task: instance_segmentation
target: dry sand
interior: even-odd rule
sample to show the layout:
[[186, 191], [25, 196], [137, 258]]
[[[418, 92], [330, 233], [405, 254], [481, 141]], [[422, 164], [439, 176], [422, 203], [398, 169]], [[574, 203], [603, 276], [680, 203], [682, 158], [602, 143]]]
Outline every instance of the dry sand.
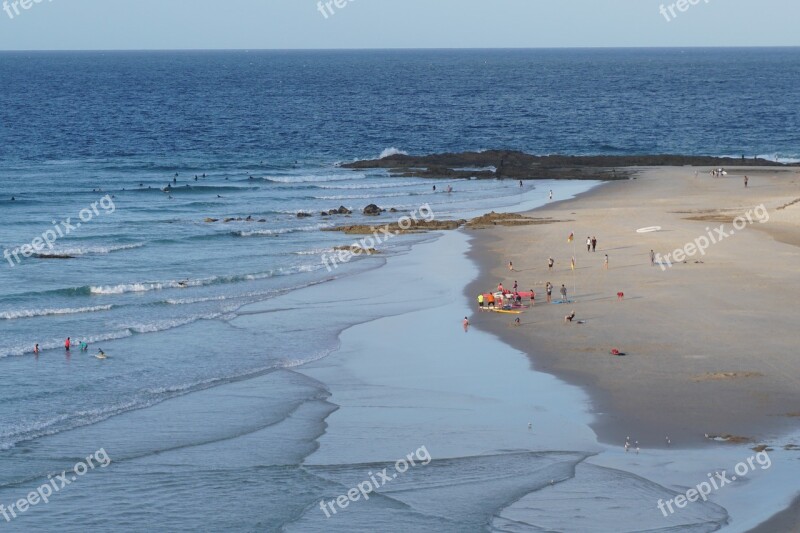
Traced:
[[[521, 315], [521, 327], [513, 327], [513, 315], [475, 312], [472, 324], [501, 335], [503, 339], [529, 354], [534, 366], [585, 387], [591, 395], [597, 419], [594, 428], [602, 441], [621, 445], [628, 435], [649, 448], [663, 446], [668, 435], [674, 446], [695, 446], [705, 442], [705, 435], [732, 435], [777, 445], [787, 433], [798, 428], [800, 419], [787, 415], [800, 412], [800, 321], [798, 317], [800, 250], [800, 201], [800, 171], [796, 169], [731, 169], [726, 177], [712, 178], [705, 168], [640, 169], [635, 180], [608, 183], [571, 201], [555, 202], [535, 212], [535, 216], [570, 221], [543, 225], [468, 230], [474, 237], [472, 253], [482, 266], [483, 278], [467, 289], [473, 295], [502, 283], [510, 288], [517, 279], [521, 290], [535, 289], [538, 305]], [[665, 255], [724, 223], [726, 232], [732, 230], [731, 219], [764, 203], [770, 218], [767, 223], [755, 223], [710, 247], [704, 256], [698, 255], [664, 270], [650, 265], [649, 250]], [[544, 305], [546, 281], [555, 284], [554, 301], [561, 283], [566, 284], [574, 304]], [[596, 253], [586, 252], [586, 236], [596, 236], [599, 242]], [[574, 309], [582, 323], [564, 324], [564, 316]], [[636, 228], [662, 226], [659, 232], [639, 234]], [[623, 358], [610, 355], [612, 347], [627, 353]], [[557, 262], [551, 273], [546, 266], [549, 255]], [[569, 267], [573, 253], [578, 263], [574, 274]], [[610, 269], [603, 269], [604, 253], [610, 256]], [[750, 176], [750, 188], [744, 189], [742, 176]], [[575, 233], [574, 247], [566, 241], [571, 231]], [[515, 272], [508, 271], [508, 261], [513, 261]]]

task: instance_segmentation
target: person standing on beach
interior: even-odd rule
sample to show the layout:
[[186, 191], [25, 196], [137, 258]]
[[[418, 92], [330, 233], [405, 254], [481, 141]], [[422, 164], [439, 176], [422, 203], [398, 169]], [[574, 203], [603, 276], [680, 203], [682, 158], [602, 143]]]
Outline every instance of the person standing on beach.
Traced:
[[747, 188], [748, 188], [748, 184], [749, 180], [748, 176], [744, 176], [744, 187]]
[[604, 267], [607, 271], [609, 267], [609, 258], [607, 254], [605, 254], [604, 259]]
[[551, 302], [553, 286], [549, 281], [546, 284], [546, 299], [547, 303], [551, 303]]
[[514, 281], [513, 290], [515, 292], [517, 292], [518, 288], [518, 283], [516, 280]]
[[587, 237], [587, 252], [591, 252], [592, 241], [591, 237]]
[[592, 248], [592, 252], [596, 252], [597, 240], [597, 239], [594, 235], [591, 240]]
[[477, 298], [480, 310], [481, 309], [483, 309], [484, 305], [484, 298], [483, 294], [479, 294]]
[[655, 266], [655, 254], [653, 249], [651, 249], [650, 252], [650, 256], [651, 266]]
[[514, 271], [513, 262], [509, 261], [509, 262], [508, 266], [510, 271]]
[[554, 266], [554, 261], [552, 257], [550, 257], [548, 261], [548, 270], [551, 272]]
[[567, 289], [563, 283], [560, 289], [560, 295], [561, 293], [563, 303], [566, 303], [567, 301]]

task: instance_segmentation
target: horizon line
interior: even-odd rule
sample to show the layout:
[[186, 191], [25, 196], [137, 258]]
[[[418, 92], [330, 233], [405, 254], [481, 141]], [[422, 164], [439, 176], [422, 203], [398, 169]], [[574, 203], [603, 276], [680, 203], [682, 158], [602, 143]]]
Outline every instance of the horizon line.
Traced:
[[331, 52], [364, 51], [466, 51], [541, 50], [663, 50], [696, 49], [714, 50], [729, 49], [791, 49], [800, 48], [799, 45], [720, 45], [716, 46], [698, 45], [656, 46], [554, 46], [532, 47], [395, 47], [375, 48], [369, 47], [347, 48], [120, 48], [116, 49], [88, 48], [64, 49], [0, 49], [0, 53], [7, 52], [237, 52]]

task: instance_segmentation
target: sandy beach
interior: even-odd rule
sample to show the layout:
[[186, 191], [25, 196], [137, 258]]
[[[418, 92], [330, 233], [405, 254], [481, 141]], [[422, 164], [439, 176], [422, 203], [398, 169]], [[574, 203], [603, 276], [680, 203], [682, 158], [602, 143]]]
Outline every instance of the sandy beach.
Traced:
[[[729, 440], [792, 449], [796, 444], [787, 435], [797, 428], [800, 406], [800, 365], [795, 352], [799, 338], [794, 311], [800, 292], [795, 280], [800, 248], [800, 186], [798, 170], [732, 169], [726, 176], [712, 177], [707, 168], [640, 169], [635, 179], [608, 183], [570, 201], [555, 201], [531, 214], [563, 221], [544, 225], [493, 228], [474, 231], [472, 256], [484, 266], [482, 280], [467, 287], [470, 295], [496, 287], [499, 281], [509, 288], [517, 281], [521, 290], [535, 289], [537, 305], [521, 314], [521, 327], [514, 327], [512, 315], [474, 312], [473, 323], [492, 332], [529, 355], [534, 367], [551, 373], [590, 392], [595, 419], [593, 427], [601, 441], [621, 445], [631, 433], [647, 447], [676, 447], [700, 447], [711, 443], [707, 436], [732, 436]], [[710, 233], [719, 241], [681, 262], [672, 259], [674, 251]], [[554, 284], [553, 301], [560, 299], [559, 288], [564, 283], [573, 304], [545, 304], [545, 282]], [[663, 258], [671, 253], [672, 265], [651, 266], [650, 249]], [[587, 235], [598, 238], [597, 251], [587, 253]], [[637, 234], [637, 229], [659, 225], [662, 230]], [[574, 323], [564, 323], [564, 316], [576, 311]], [[614, 347], [627, 354], [623, 357], [609, 354]], [[747, 223], [738, 222], [739, 231], [731, 224], [738, 215]], [[548, 271], [548, 257], [555, 259], [553, 271]]]

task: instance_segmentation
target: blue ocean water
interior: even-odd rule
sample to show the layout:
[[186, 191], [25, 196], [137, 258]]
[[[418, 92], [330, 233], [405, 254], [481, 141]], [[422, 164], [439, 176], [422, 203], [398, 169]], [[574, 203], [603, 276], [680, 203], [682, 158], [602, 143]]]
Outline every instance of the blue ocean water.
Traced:
[[[291, 520], [321, 481], [289, 467], [314, 448], [322, 423], [286, 427], [301, 405], [309, 419], [323, 419], [330, 409], [324, 386], [288, 370], [334, 352], [340, 330], [368, 317], [335, 309], [304, 318], [279, 320], [260, 334], [235, 327], [242, 306], [360, 275], [434, 235], [399, 236], [380, 245], [381, 255], [360, 258], [330, 271], [322, 258], [356, 239], [321, 228], [370, 220], [359, 213], [370, 202], [399, 211], [377, 219], [383, 223], [428, 204], [439, 219], [470, 217], [491, 210], [517, 210], [542, 203], [551, 188], [560, 198], [585, 186], [545, 181], [520, 188], [515, 181], [437, 180], [435, 193], [429, 180], [390, 177], [383, 171], [348, 171], [337, 163], [402, 151], [415, 153], [510, 148], [536, 153], [605, 154], [677, 153], [723, 155], [759, 155], [799, 161], [800, 51], [792, 49], [734, 50], [631, 50], [469, 51], [0, 53], [0, 250], [13, 251], [48, 232], [72, 230], [33, 258], [3, 257], [0, 274], [0, 502], [13, 500], [19, 487], [73, 461], [63, 451], [75, 435], [96, 432], [123, 415], [173, 424], [136, 434], [147, 422], [130, 422], [115, 449], [130, 459], [250, 433], [285, 422], [274, 439], [278, 453], [265, 468], [275, 479], [269, 490], [287, 490], [297, 508], [247, 509], [219, 527], [274, 530]], [[238, 420], [213, 410], [221, 385], [271, 391], [238, 406], [250, 415]], [[183, 482], [181, 498], [211, 500], [233, 489], [222, 473], [193, 491]], [[64, 517], [88, 505], [73, 498], [40, 521], [79, 531], [86, 523]], [[67, 356], [61, 346], [67, 336], [110, 353], [115, 364], [105, 365], [75, 350]], [[355, 210], [352, 216], [321, 217], [318, 212], [342, 206]], [[143, 518], [118, 517], [124, 530], [137, 530]], [[129, 492], [144, 498], [151, 487], [140, 479]], [[247, 479], [248, 462], [235, 479]], [[43, 351], [37, 358], [31, 353], [36, 342]], [[187, 518], [197, 510], [186, 504]]]

